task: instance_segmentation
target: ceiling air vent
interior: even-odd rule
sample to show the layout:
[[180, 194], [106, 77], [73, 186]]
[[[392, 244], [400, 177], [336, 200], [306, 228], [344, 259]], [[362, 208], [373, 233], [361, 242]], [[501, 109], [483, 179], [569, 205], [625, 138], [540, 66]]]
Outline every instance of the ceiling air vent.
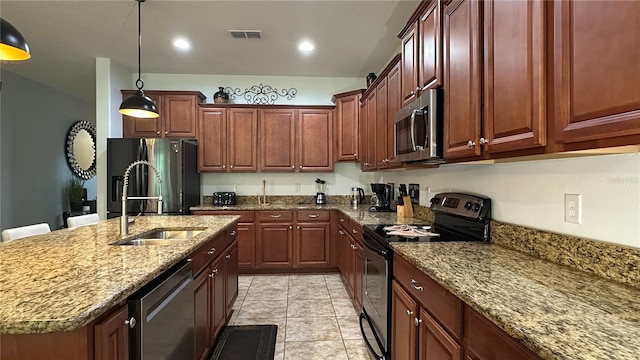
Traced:
[[261, 30], [228, 30], [228, 31], [231, 35], [233, 38], [250, 39], [262, 39]]

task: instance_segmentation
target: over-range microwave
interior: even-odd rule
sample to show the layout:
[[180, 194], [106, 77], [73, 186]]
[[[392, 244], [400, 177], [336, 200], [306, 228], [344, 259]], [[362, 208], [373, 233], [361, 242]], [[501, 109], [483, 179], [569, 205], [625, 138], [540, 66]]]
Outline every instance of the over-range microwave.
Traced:
[[394, 116], [395, 142], [394, 162], [409, 162], [420, 161], [435, 164], [444, 162], [442, 158], [443, 150], [443, 90], [439, 88], [429, 90], [411, 103], [396, 112]]

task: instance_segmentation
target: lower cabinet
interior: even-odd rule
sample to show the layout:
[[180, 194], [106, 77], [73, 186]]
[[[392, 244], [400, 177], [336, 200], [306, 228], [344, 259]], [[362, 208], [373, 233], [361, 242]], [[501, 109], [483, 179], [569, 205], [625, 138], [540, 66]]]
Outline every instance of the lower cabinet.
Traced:
[[94, 326], [95, 352], [95, 360], [126, 360], [129, 358], [128, 337], [128, 307], [125, 303], [106, 318], [98, 323]]
[[[358, 230], [359, 226], [355, 224], [351, 224], [348, 228], [352, 229], [348, 231], [346, 227], [340, 226], [339, 230], [341, 254], [341, 260], [340, 265], [342, 278], [345, 283], [348, 292], [353, 302], [355, 307], [358, 312], [362, 310], [363, 294], [363, 282], [365, 267], [365, 262], [362, 245], [359, 238], [351, 235], [360, 234], [361, 228]], [[356, 233], [353, 232], [355, 228]]]
[[293, 252], [292, 246], [293, 244], [293, 223], [260, 223], [257, 228], [258, 229], [257, 244], [257, 267], [262, 269], [273, 268], [291, 268], [293, 264], [292, 256]]

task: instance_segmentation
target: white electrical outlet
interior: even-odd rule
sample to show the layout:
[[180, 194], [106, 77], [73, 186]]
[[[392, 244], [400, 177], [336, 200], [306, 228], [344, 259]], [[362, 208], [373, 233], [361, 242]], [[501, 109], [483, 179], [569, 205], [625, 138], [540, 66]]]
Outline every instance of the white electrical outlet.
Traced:
[[238, 184], [234, 184], [233, 187], [233, 192], [237, 192], [238, 186]]
[[564, 194], [564, 214], [565, 222], [570, 223], [581, 224], [581, 194]]
[[300, 185], [301, 187], [300, 183], [296, 183], [295, 186], [295, 192], [299, 193], [300, 191]]

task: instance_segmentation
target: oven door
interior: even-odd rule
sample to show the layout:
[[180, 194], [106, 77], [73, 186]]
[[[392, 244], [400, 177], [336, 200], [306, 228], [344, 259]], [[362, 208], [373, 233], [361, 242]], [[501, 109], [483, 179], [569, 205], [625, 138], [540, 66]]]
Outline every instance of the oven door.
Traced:
[[360, 325], [363, 336], [370, 351], [377, 359], [387, 359], [390, 349], [390, 333], [389, 329], [390, 323], [389, 319], [390, 311], [390, 296], [389, 292], [391, 283], [391, 253], [390, 249], [384, 247], [375, 240], [368, 233], [363, 233], [363, 249], [365, 261], [365, 267], [363, 283], [364, 287], [363, 312], [360, 316]]

